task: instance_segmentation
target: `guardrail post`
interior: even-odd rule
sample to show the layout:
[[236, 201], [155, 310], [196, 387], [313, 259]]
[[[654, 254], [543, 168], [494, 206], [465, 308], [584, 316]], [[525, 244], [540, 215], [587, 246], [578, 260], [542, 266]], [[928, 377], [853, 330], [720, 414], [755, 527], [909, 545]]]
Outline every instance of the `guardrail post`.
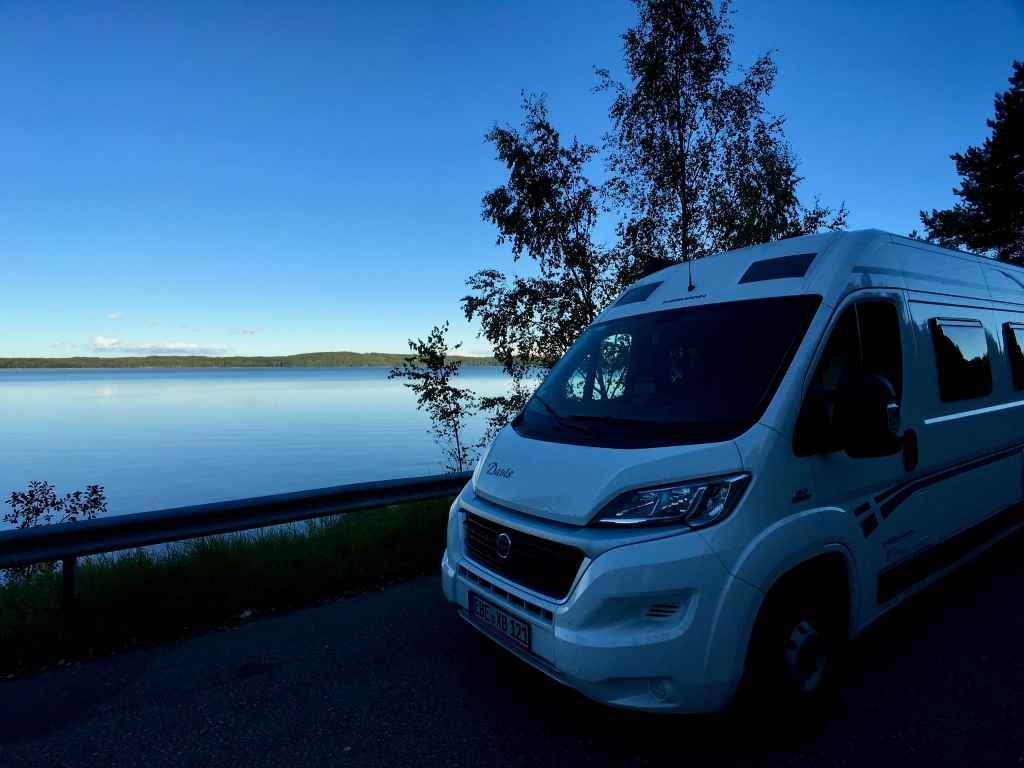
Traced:
[[62, 559], [62, 596], [65, 601], [69, 601], [75, 598], [77, 594], [78, 584], [78, 563], [76, 557]]

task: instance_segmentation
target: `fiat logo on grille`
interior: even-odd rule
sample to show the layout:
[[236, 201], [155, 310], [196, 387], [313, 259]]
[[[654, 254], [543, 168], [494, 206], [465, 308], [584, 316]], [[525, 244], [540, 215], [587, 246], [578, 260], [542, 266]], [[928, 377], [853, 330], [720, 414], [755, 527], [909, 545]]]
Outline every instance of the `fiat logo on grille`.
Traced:
[[509, 556], [511, 550], [512, 542], [508, 534], [502, 533], [497, 537], [496, 546], [497, 553], [500, 558], [505, 559]]

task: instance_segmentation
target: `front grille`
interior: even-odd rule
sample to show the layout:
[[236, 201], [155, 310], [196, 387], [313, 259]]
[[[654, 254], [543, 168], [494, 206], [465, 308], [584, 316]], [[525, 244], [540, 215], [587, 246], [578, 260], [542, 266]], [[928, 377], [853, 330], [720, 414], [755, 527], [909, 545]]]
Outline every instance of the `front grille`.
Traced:
[[486, 580], [464, 566], [459, 564], [459, 574], [473, 582], [483, 589], [485, 589], [509, 602], [522, 608], [549, 622], [554, 618], [552, 612], [517, 596]]
[[[473, 559], [497, 573], [522, 586], [555, 599], [562, 599], [568, 594], [584, 558], [583, 552], [576, 548], [560, 544], [507, 527], [467, 512], [465, 545]], [[497, 541], [500, 533], [506, 533], [513, 541], [507, 557], [503, 559], [498, 554]]]

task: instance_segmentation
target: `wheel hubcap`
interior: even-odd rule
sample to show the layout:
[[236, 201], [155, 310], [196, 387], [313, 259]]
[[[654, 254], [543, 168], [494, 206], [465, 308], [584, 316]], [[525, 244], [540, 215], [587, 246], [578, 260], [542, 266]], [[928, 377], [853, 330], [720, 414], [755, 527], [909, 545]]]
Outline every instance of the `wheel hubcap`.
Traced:
[[787, 683], [807, 694], [813, 693], [820, 685], [823, 677], [826, 660], [826, 645], [824, 637], [806, 621], [800, 621], [793, 629], [786, 647], [784, 674]]

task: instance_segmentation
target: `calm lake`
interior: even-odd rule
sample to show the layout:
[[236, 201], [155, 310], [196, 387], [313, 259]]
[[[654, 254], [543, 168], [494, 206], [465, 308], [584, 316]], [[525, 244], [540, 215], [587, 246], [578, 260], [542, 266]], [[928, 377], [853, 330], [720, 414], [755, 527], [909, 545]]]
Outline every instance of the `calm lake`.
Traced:
[[[442, 473], [442, 454], [428, 434], [429, 417], [416, 409], [415, 396], [398, 380], [387, 380], [388, 368], [232, 368], [221, 369], [0, 370], [0, 494], [5, 502], [14, 490], [24, 491], [33, 479], [52, 483], [60, 495], [95, 483], [104, 486], [111, 515], [303, 490], [357, 482]], [[463, 367], [456, 382], [482, 395], [504, 394], [509, 380], [499, 367]], [[484, 418], [477, 417], [469, 430], [474, 441], [484, 432]]]

